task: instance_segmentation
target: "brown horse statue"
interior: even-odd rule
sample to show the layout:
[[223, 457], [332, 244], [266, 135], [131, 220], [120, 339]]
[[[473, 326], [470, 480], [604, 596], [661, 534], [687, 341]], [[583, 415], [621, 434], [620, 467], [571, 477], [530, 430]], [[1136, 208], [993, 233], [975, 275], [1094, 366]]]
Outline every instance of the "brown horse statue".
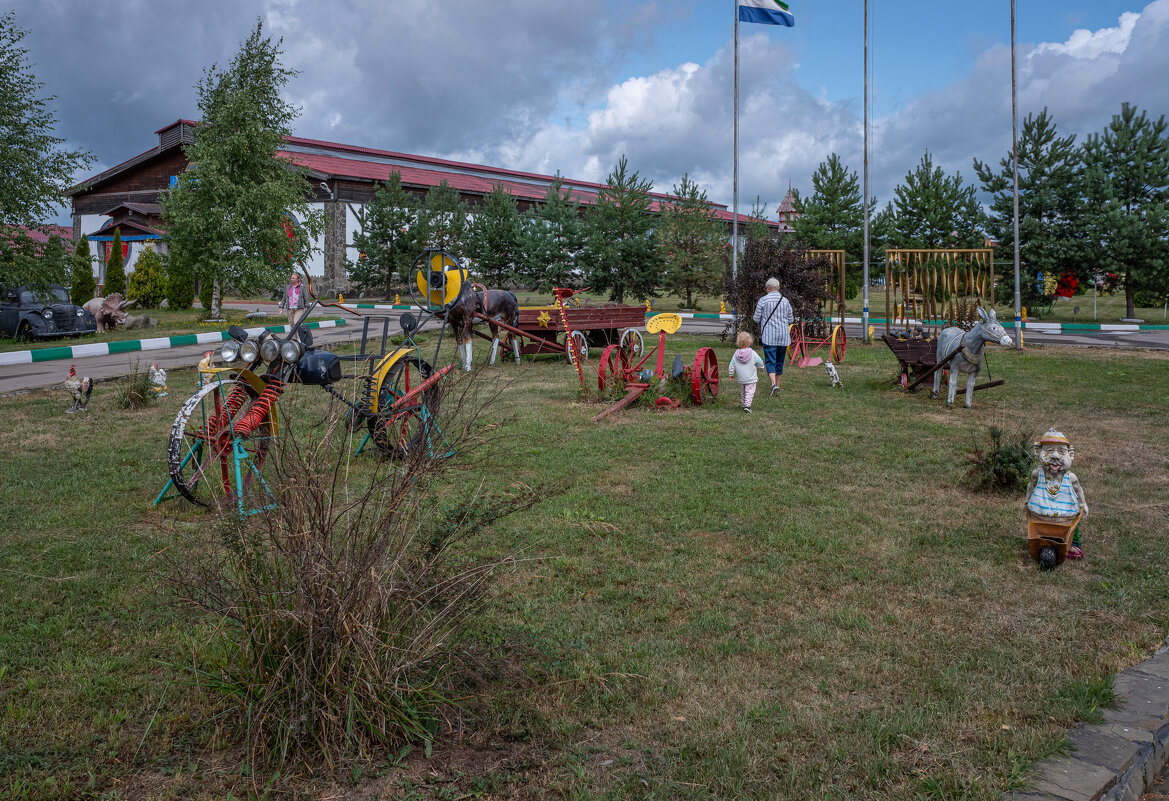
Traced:
[[[452, 305], [447, 313], [447, 320], [458, 345], [463, 370], [470, 371], [472, 355], [472, 330], [478, 314], [486, 315], [493, 340], [489, 365], [495, 363], [501, 339], [499, 327], [495, 321], [503, 322], [513, 327], [518, 325], [518, 302], [513, 292], [499, 289], [491, 289], [475, 284], [472, 292], [466, 292]], [[516, 364], [520, 363], [519, 339], [504, 330], [502, 339], [505, 344], [510, 340]]]

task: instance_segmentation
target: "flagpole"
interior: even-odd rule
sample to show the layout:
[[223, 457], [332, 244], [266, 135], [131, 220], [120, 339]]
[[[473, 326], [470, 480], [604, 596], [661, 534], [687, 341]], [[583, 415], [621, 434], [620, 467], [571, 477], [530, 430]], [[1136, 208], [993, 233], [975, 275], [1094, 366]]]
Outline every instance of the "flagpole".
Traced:
[[863, 179], [864, 189], [863, 212], [863, 282], [862, 341], [869, 341], [869, 289], [870, 279], [869, 275], [870, 253], [870, 203], [869, 198], [870, 188], [869, 147], [869, 31], [868, 0], [864, 1], [864, 71], [864, 90]]
[[1019, 223], [1018, 169], [1017, 76], [1016, 33], [1016, 1], [1011, 0], [1011, 64], [1012, 86], [1012, 149], [1013, 171], [1013, 234], [1014, 246], [1013, 251], [1014, 273], [1014, 302], [1016, 337], [1016, 350], [1022, 350], [1022, 330], [1021, 307]]
[[738, 0], [732, 0], [732, 6], [734, 10], [734, 91], [733, 114], [733, 216], [732, 239], [732, 280], [737, 280], [738, 228], [738, 138], [739, 54], [739, 35]]

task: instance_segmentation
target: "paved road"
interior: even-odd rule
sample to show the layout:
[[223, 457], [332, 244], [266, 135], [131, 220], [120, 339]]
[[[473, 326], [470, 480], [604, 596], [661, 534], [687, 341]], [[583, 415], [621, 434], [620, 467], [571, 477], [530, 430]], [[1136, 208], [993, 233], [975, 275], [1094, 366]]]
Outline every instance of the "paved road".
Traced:
[[[193, 345], [164, 350], [90, 357], [76, 361], [79, 372], [98, 380], [124, 377], [132, 360], [138, 360], [144, 367], [155, 361], [164, 369], [193, 366], [211, 346]], [[1136, 348], [1169, 349], [1169, 330], [1126, 333], [1111, 332], [1053, 335], [1025, 331], [1025, 344], [1052, 344], [1129, 349]], [[21, 365], [0, 366], [0, 394], [60, 385], [67, 376], [70, 362], [61, 360]], [[361, 333], [361, 318], [346, 314], [347, 326], [314, 331], [314, 341], [319, 344], [332, 344], [358, 341]], [[724, 321], [699, 319], [685, 319], [681, 331], [691, 333], [719, 334], [725, 326]], [[274, 316], [255, 324], [280, 322], [280, 316], [275, 313], [275, 304], [231, 303], [227, 307], [246, 311], [269, 310]], [[861, 330], [860, 324], [849, 324], [845, 327], [850, 340], [859, 341]], [[391, 333], [399, 332], [395, 320], [402, 312], [377, 312], [392, 316]], [[338, 309], [323, 309], [312, 316], [338, 316]], [[481, 342], [476, 348], [476, 359], [482, 358], [486, 351]]]

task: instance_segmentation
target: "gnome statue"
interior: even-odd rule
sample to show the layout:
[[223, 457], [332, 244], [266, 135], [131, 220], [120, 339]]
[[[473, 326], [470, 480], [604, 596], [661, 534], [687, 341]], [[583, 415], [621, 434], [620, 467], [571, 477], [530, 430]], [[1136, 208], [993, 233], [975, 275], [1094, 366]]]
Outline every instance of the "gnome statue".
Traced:
[[[1070, 546], [1066, 547], [1066, 559], [1082, 559], [1083, 555], [1077, 524], [1089, 513], [1081, 485], [1077, 477], [1070, 469], [1074, 456], [1074, 448], [1065, 435], [1051, 427], [1034, 445], [1039, 465], [1032, 473], [1028, 486], [1026, 508], [1029, 524], [1029, 539], [1034, 539], [1037, 527], [1050, 533], [1058, 528], [1073, 529]], [[1047, 565], [1043, 557], [1055, 558], [1050, 554], [1036, 555], [1043, 567], [1052, 567], [1063, 560], [1064, 550], [1057, 547], [1058, 561]]]

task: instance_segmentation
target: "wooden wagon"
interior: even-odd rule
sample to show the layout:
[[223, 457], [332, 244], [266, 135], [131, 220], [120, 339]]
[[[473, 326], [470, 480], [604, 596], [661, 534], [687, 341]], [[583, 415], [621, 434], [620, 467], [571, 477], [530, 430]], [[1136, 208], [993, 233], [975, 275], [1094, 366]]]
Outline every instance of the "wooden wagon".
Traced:
[[[645, 326], [645, 306], [608, 303], [596, 306], [584, 305], [578, 306], [566, 305], [563, 311], [582, 358], [587, 359], [590, 347], [597, 348], [612, 344], [625, 344], [634, 354], [643, 351], [643, 339], [639, 330]], [[571, 361], [571, 350], [565, 337], [565, 321], [556, 305], [520, 307], [517, 326], [496, 323], [501, 328], [522, 338], [521, 355], [566, 354]], [[474, 334], [490, 341], [492, 336], [475, 329]]]

